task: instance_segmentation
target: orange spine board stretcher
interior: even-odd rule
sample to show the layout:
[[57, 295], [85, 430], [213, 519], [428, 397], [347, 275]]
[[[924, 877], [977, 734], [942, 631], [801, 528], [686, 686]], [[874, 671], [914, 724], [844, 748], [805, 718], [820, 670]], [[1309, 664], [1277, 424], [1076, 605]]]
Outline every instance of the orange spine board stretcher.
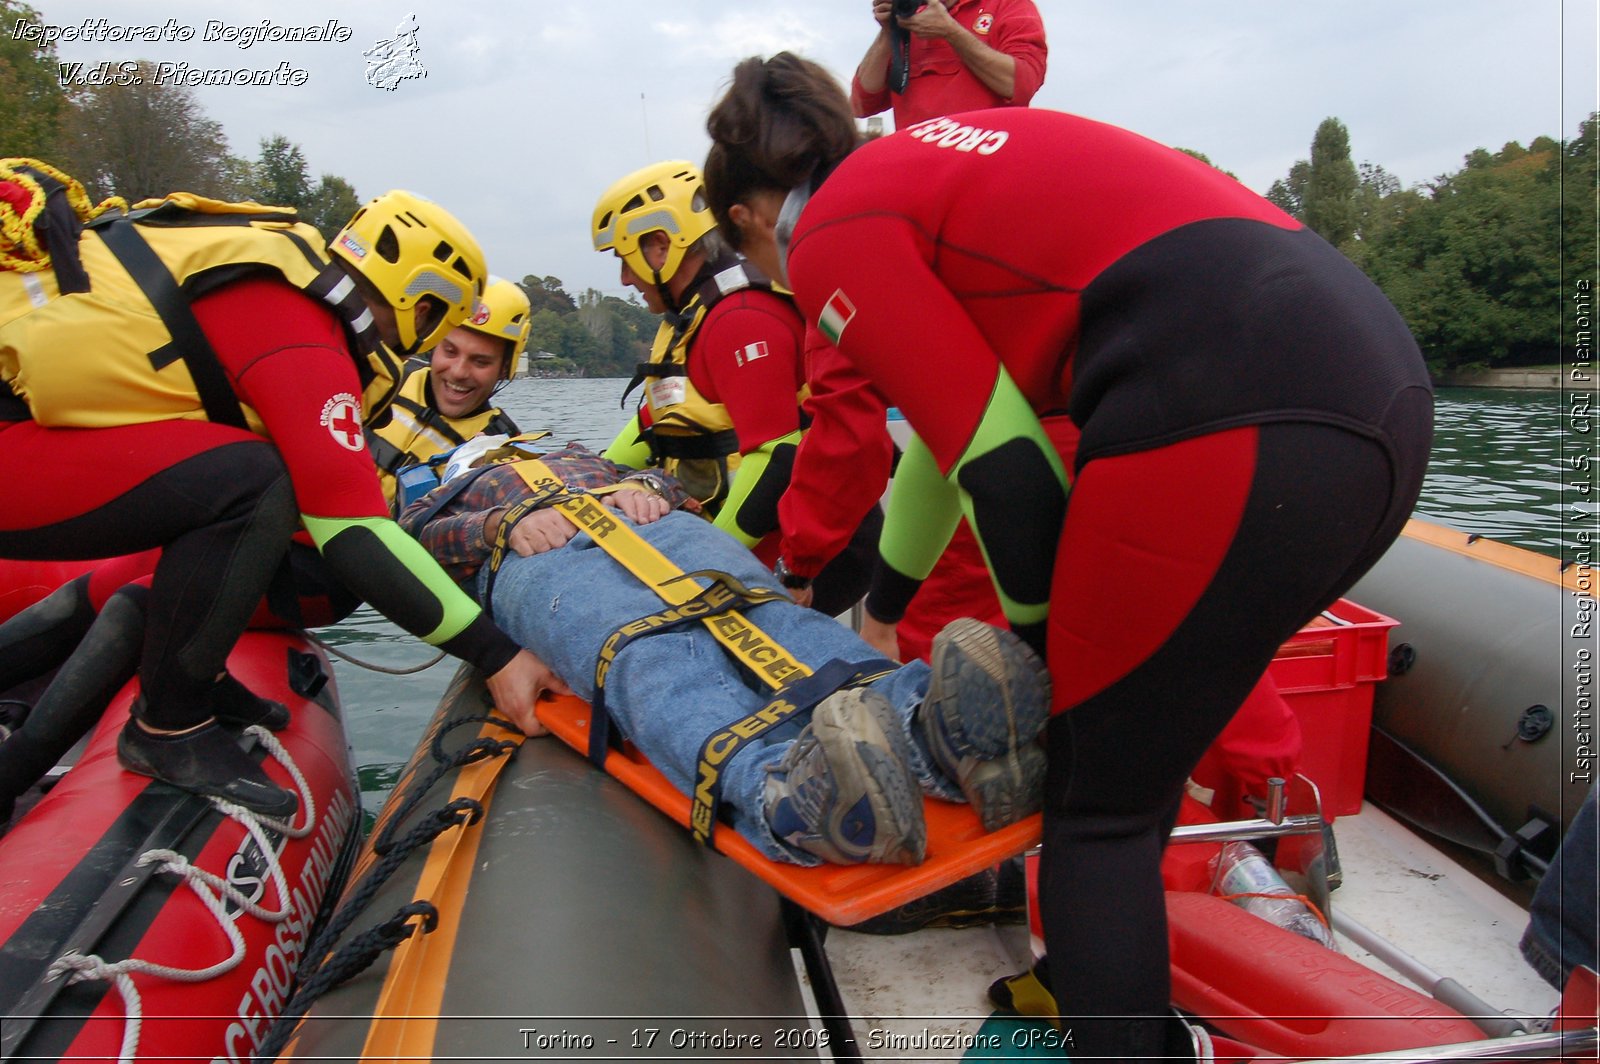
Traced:
[[[879, 864], [803, 866], [771, 861], [730, 827], [718, 824], [712, 846], [797, 904], [836, 926], [853, 925], [929, 894], [1039, 844], [1042, 818], [1039, 813], [987, 834], [975, 814], [966, 804], [923, 798], [927, 830], [927, 857], [917, 866]], [[692, 803], [629, 743], [608, 753], [605, 771], [688, 830]], [[539, 704], [539, 717], [552, 733], [580, 753], [587, 753], [591, 708], [585, 701], [565, 695]]]

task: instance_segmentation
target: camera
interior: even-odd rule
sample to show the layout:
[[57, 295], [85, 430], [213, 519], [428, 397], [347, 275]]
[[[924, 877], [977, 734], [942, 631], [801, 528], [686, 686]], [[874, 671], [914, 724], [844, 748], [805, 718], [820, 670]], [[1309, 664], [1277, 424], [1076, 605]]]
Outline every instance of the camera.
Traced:
[[926, 0], [893, 0], [892, 14], [896, 18], [908, 18], [916, 14], [926, 4]]

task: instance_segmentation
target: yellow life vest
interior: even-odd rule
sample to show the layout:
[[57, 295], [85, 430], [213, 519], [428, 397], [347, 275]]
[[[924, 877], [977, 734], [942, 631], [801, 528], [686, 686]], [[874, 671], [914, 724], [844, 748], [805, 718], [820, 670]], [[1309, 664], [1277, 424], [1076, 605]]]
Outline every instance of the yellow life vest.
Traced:
[[[646, 381], [643, 403], [650, 417], [642, 436], [649, 443], [654, 464], [673, 477], [714, 516], [728, 494], [730, 480], [739, 463], [738, 435], [725, 405], [707, 400], [689, 380], [687, 364], [696, 334], [713, 307], [729, 294], [748, 288], [764, 289], [786, 300], [793, 298], [739, 262], [721, 270], [697, 286], [681, 313], [662, 322], [654, 339], [649, 362], [639, 365], [635, 383]], [[796, 397], [797, 405], [804, 400], [804, 389]]]
[[191, 310], [190, 301], [207, 291], [249, 275], [273, 274], [334, 308], [344, 323], [364, 389], [364, 409], [369, 422], [389, 404], [397, 378], [397, 360], [377, 340], [368, 308], [348, 276], [326, 256], [322, 235], [288, 209], [248, 202], [228, 203], [177, 192], [163, 199], [143, 201], [127, 214], [105, 214], [85, 227], [76, 246], [89, 288], [61, 290], [61, 269], [31, 273], [0, 271], [0, 379], [43, 426], [95, 428], [176, 419], [209, 419], [265, 433], [257, 414], [239, 402]]
[[448, 418], [429, 404], [430, 369], [426, 363], [409, 361], [404, 368], [400, 386], [390, 410], [390, 420], [380, 428], [368, 428], [367, 441], [377, 466], [386, 499], [393, 505], [397, 489], [396, 475], [409, 467], [426, 464], [432, 458], [484, 433], [518, 435], [520, 430], [512, 419], [498, 407], [486, 406], [473, 415], [461, 418]]

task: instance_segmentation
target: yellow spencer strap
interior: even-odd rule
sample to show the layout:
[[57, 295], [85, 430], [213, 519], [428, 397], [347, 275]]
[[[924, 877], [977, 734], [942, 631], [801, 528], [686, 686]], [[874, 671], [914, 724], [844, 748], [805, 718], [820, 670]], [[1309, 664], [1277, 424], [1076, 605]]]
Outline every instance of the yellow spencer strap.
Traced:
[[[703, 589], [686, 578], [682, 570], [589, 494], [568, 494], [564, 483], [539, 459], [524, 459], [512, 463], [523, 480], [537, 492], [554, 494], [555, 500], [551, 505], [578, 528], [590, 535], [610, 556], [650, 588], [670, 606], [682, 606]], [[792, 656], [783, 647], [735, 609], [701, 619], [715, 639], [775, 691], [800, 678], [811, 675], [812, 670]]]
[[[513, 463], [519, 475], [537, 495], [553, 497], [552, 507], [595, 540], [600, 547], [672, 607], [685, 607], [702, 591], [680, 568], [589, 494], [567, 492], [565, 485], [540, 459], [522, 459]], [[691, 815], [691, 831], [698, 842], [709, 844], [714, 826], [721, 764], [746, 742], [797, 712], [800, 707], [781, 696], [758, 712], [723, 729], [706, 741], [698, 760]], [[700, 619], [715, 639], [776, 692], [814, 673], [741, 613], [732, 608]], [[597, 669], [597, 682], [603, 681], [603, 671]]]

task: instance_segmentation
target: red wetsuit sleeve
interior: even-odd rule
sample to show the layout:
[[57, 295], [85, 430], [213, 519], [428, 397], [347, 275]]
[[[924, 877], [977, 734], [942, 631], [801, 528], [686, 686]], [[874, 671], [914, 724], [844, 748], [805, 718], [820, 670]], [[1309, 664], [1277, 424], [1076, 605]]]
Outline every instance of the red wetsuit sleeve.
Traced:
[[705, 398], [725, 406], [737, 432], [740, 453], [747, 453], [800, 428], [796, 394], [803, 379], [801, 346], [802, 324], [790, 302], [762, 291], [742, 291], [725, 298], [712, 309], [696, 336], [689, 365], [690, 379]]
[[799, 447], [789, 487], [777, 506], [783, 534], [782, 555], [792, 572], [813, 578], [845, 546], [864, 516], [881, 497], [891, 469], [894, 449], [886, 428], [886, 403], [868, 381], [815, 329], [806, 330], [806, 363], [810, 393], [804, 408], [812, 420]]
[[967, 447], [993, 392], [1001, 363], [960, 303], [927, 264], [932, 251], [923, 235], [904, 217], [883, 213], [834, 220], [803, 233], [789, 255], [788, 268], [806, 321], [838, 329], [840, 353], [892, 404], [898, 406], [928, 446], [942, 472], [948, 472]]
[[360, 427], [360, 380], [342, 329], [332, 310], [283, 282], [264, 278], [253, 278], [228, 285], [195, 301], [193, 310], [242, 400], [256, 410], [288, 469], [301, 513], [322, 517], [386, 517], [389, 513]]
[[[332, 310], [279, 279], [252, 278], [229, 284], [194, 301], [194, 312], [241, 400], [254, 408], [287, 469], [301, 514], [319, 519], [391, 519], [362, 430], [359, 379], [344, 333]], [[388, 550], [380, 536], [354, 540], [363, 545], [360, 553], [320, 547], [334, 575], [356, 596], [370, 602], [392, 621], [421, 638], [438, 631], [452, 605], [446, 597], [461, 594], [429, 558], [408, 559]], [[473, 606], [474, 618], [452, 636], [435, 638], [438, 646], [492, 674], [504, 666], [518, 648]]]

